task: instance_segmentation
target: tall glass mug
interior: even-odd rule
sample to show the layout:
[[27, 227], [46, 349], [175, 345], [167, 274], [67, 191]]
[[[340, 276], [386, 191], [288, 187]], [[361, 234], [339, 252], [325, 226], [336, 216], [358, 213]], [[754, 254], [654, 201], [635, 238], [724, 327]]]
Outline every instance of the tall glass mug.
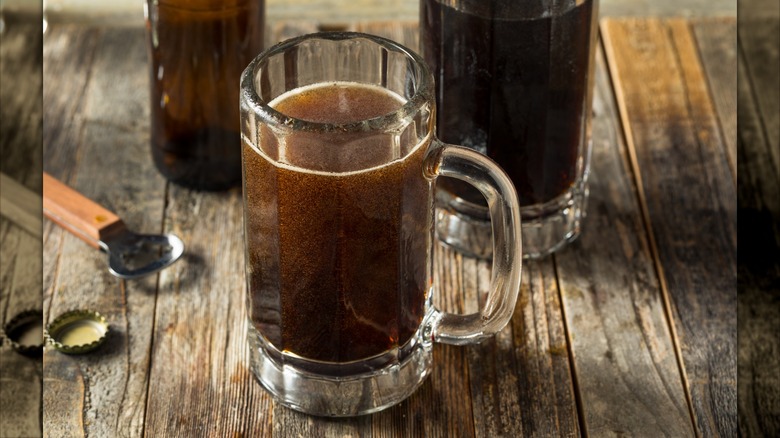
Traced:
[[[519, 288], [522, 265], [519, 206], [511, 181], [494, 163], [472, 150], [440, 143], [434, 136], [435, 103], [432, 77], [419, 55], [389, 40], [359, 33], [319, 33], [292, 39], [270, 48], [251, 62], [241, 77], [241, 115], [247, 286], [252, 371], [261, 384], [282, 404], [310, 414], [345, 417], [374, 412], [404, 400], [425, 380], [432, 364], [432, 342], [464, 344], [478, 342], [502, 329], [511, 317]], [[480, 314], [458, 315], [441, 312], [433, 306], [433, 183], [441, 174], [468, 182], [487, 197], [495, 244], [491, 288]]]
[[[585, 208], [591, 145], [590, 123], [595, 42], [597, 35], [598, 0], [421, 0], [420, 26], [422, 54], [437, 81], [437, 136], [447, 142], [464, 145], [491, 157], [508, 173], [518, 191], [523, 219], [522, 229], [525, 257], [536, 258], [549, 254], [578, 237]], [[437, 183], [437, 232], [440, 239], [467, 254], [487, 258], [491, 257], [490, 227], [485, 201], [479, 192], [451, 178], [441, 178]]]

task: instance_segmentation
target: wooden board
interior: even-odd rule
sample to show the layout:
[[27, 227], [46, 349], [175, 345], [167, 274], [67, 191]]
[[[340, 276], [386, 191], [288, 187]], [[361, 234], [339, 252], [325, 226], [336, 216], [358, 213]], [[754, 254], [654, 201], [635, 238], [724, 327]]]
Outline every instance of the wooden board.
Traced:
[[[18, 212], [24, 213], [13, 220], [26, 222], [16, 223], [3, 216], [0, 220], [0, 327], [24, 310], [41, 310], [41, 257], [40, 226], [34, 220], [41, 215], [40, 197], [35, 195], [41, 191], [41, 120], [42, 116], [41, 93], [42, 36], [39, 10], [37, 15], [22, 17], [8, 14], [3, 17], [5, 29], [0, 40], [0, 157], [0, 168], [6, 181], [1, 187], [3, 203], [21, 201]], [[41, 411], [42, 363], [40, 357], [29, 357], [18, 354], [4, 338], [0, 353], [0, 433], [6, 437], [36, 437], [42, 435]], [[8, 193], [14, 186], [22, 187], [14, 193]]]
[[737, 20], [733, 16], [716, 18], [692, 20], [692, 27], [701, 56], [701, 61], [705, 69], [708, 84], [720, 125], [730, 167], [736, 181], [737, 156], [736, 149], [737, 127], [737, 69], [735, 68], [737, 60]]
[[667, 322], [662, 294], [636, 196], [635, 175], [631, 172], [603, 56], [599, 55], [594, 106], [592, 171], [588, 209], [583, 234], [572, 249], [562, 251], [555, 256], [555, 266], [564, 307], [580, 397], [582, 421], [591, 436], [633, 435], [664, 436], [691, 436], [693, 431], [674, 346]]
[[611, 76], [616, 88], [624, 91], [616, 96], [644, 214], [649, 227], [649, 241], [681, 356], [680, 365], [684, 373], [697, 433], [703, 436], [733, 436], [737, 433], [736, 397], [736, 192], [725, 152], [726, 148], [690, 27], [685, 20], [617, 20], [605, 19], [602, 29]]
[[[47, 142], [45, 169], [89, 198], [119, 215], [130, 229], [142, 233], [158, 233], [162, 228], [165, 181], [148, 163], [148, 87], [145, 40], [140, 29], [119, 29], [108, 33], [60, 28], [50, 30], [46, 39], [53, 63], [45, 66], [44, 98]], [[157, 295], [157, 280], [154, 276], [124, 283], [108, 273], [106, 255], [58, 228], [52, 228], [46, 235], [44, 261], [52, 276], [46, 296], [46, 317], [49, 321], [71, 308], [91, 308], [106, 316], [110, 326], [109, 338], [98, 354], [69, 357], [49, 348], [44, 355], [46, 378], [44, 425], [55, 436], [87, 435], [92, 436], [140, 435], [143, 431], [150, 356], [149, 346], [154, 322], [152, 317]], [[76, 57], [83, 65], [56, 58], [58, 54], [67, 55], [64, 44], [77, 44]], [[60, 91], [64, 89], [72, 90], [72, 97]]]
[[751, 91], [757, 109], [762, 116], [762, 124], [768, 147], [769, 157], [776, 173], [780, 173], [780, 118], [774, 116], [780, 113], [780, 99], [776, 80], [780, 75], [780, 65], [777, 61], [780, 50], [780, 29], [779, 18], [769, 11], [767, 17], [740, 20], [739, 39], [739, 44], [746, 75], [743, 79], [752, 85]]
[[739, 43], [738, 163], [739, 235], [739, 380], [739, 423], [741, 436], [780, 436], [780, 379], [777, 374], [780, 367], [780, 305], [780, 168], [776, 167], [778, 125], [780, 121], [780, 17], [780, 5], [775, 5], [775, 18], [766, 18], [772, 13], [756, 18], [740, 18]]

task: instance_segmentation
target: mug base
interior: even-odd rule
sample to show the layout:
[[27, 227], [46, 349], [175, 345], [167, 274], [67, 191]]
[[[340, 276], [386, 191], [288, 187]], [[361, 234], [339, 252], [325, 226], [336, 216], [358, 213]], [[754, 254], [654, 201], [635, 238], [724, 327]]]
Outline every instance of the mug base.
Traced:
[[430, 337], [426, 340], [423, 334], [429, 326], [426, 321], [413, 339], [402, 359], [397, 351], [387, 352], [383, 357], [395, 357], [381, 367], [374, 369], [374, 360], [352, 362], [344, 366], [353, 369], [372, 369], [361, 373], [346, 375], [321, 374], [304, 369], [294, 363], [308, 362], [308, 369], [316, 368], [318, 363], [298, 358], [288, 361], [271, 345], [263, 338], [250, 322], [248, 331], [251, 353], [251, 370], [256, 379], [273, 397], [275, 401], [291, 409], [312, 415], [334, 417], [348, 417], [374, 413], [399, 403], [412, 394], [424, 381], [430, 373], [432, 362], [432, 343]]
[[[521, 219], [523, 254], [523, 259], [538, 259], [553, 253], [576, 239], [581, 231], [581, 223], [584, 218], [588, 194], [587, 185], [582, 181], [551, 201], [544, 204], [521, 207]], [[482, 215], [477, 216], [464, 212], [450, 195], [437, 196], [436, 215], [436, 235], [441, 242], [466, 256], [489, 260], [493, 254], [491, 222]], [[470, 212], [474, 210], [474, 205], [469, 205]]]

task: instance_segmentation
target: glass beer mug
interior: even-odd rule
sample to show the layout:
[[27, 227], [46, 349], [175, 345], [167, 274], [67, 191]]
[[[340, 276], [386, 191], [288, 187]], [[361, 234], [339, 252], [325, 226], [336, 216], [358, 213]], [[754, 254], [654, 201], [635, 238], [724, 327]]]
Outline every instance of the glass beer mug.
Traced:
[[[588, 194], [587, 182], [591, 152], [591, 110], [594, 56], [597, 36], [598, 0], [420, 0], [420, 37], [422, 54], [437, 81], [437, 134], [443, 141], [467, 146], [490, 157], [506, 171], [518, 191], [523, 223], [524, 256], [531, 258], [542, 257], [560, 249], [579, 235]], [[485, 258], [491, 257], [490, 225], [485, 201], [480, 193], [452, 178], [442, 178], [437, 184], [437, 232], [441, 240], [468, 255]]]
[[[464, 344], [477, 342], [500, 331], [511, 318], [519, 289], [522, 264], [519, 207], [512, 183], [499, 167], [473, 150], [441, 143], [434, 136], [435, 103], [432, 77], [419, 55], [390, 40], [358, 33], [319, 33], [291, 39], [268, 49], [248, 65], [241, 78], [241, 116], [247, 292], [251, 369], [258, 381], [282, 404], [313, 415], [348, 416], [374, 412], [397, 403], [411, 394], [431, 371], [433, 342]], [[459, 315], [438, 311], [431, 303], [437, 288], [433, 281], [433, 183], [441, 174], [468, 182], [486, 197], [493, 225], [495, 251], [490, 292], [480, 313]]]

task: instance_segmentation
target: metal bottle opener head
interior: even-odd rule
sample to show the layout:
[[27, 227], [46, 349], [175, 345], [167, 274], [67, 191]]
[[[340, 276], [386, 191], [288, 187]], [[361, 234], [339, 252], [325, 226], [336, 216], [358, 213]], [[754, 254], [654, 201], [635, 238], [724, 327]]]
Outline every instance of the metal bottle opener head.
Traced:
[[154, 273], [170, 265], [180, 258], [184, 250], [183, 241], [173, 234], [155, 235], [137, 234], [129, 230], [119, 217], [46, 173], [44, 173], [44, 185], [43, 208], [45, 216], [94, 247], [104, 250], [109, 255], [109, 271], [119, 278], [132, 279]]
[[127, 229], [112, 238], [100, 242], [100, 246], [109, 254], [109, 271], [117, 277], [125, 279], [133, 279], [154, 273], [170, 265], [180, 258], [184, 250], [183, 242], [176, 236], [172, 234], [158, 235], [144, 235], [133, 233]]

